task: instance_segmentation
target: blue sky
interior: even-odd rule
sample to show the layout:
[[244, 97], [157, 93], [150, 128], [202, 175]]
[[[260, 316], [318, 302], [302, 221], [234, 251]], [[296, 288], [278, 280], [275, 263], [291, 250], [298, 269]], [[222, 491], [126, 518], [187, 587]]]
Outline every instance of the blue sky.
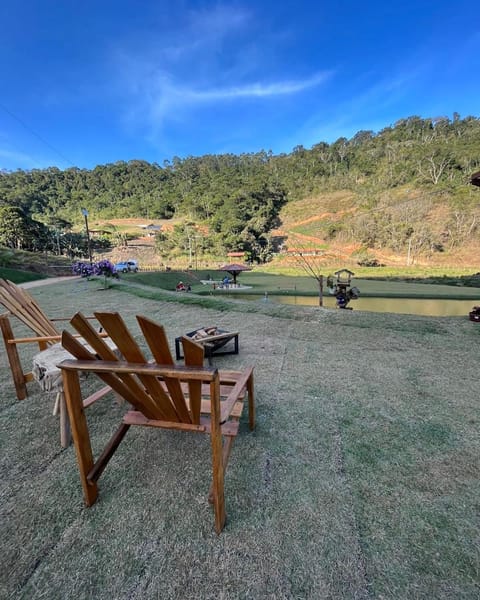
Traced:
[[79, 166], [85, 169], [119, 160], [143, 159], [160, 164], [177, 156], [265, 151], [289, 152], [298, 144], [308, 148], [321, 141], [332, 142], [342, 136], [349, 138], [361, 129], [377, 131], [408, 115], [431, 117], [454, 114], [480, 116], [480, 28], [477, 2], [436, 0], [371, 1], [345, 0], [265, 0], [229, 2], [198, 1], [46, 0], [3, 0], [0, 9], [0, 170]]

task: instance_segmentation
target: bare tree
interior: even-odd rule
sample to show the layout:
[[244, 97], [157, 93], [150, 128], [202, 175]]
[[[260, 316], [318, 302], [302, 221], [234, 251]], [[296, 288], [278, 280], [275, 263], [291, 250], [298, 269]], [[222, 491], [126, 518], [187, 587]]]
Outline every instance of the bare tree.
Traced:
[[299, 240], [293, 240], [296, 245], [293, 257], [298, 266], [310, 277], [316, 280], [318, 285], [319, 297], [319, 306], [323, 308], [323, 292], [324, 276], [320, 271], [320, 266], [315, 261], [315, 257], [319, 256], [317, 250], [307, 249], [298, 244]]
[[424, 162], [418, 162], [418, 172], [424, 177], [435, 185], [439, 183], [440, 179], [447, 168], [451, 165], [451, 161], [450, 157], [442, 155], [440, 152], [436, 151], [425, 158]]

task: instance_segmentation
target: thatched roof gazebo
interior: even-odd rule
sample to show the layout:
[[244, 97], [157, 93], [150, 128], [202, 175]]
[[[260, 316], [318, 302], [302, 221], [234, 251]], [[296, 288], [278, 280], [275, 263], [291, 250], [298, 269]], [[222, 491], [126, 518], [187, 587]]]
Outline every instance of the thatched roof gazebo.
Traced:
[[470, 179], [470, 183], [476, 186], [479, 186], [480, 188], [480, 171], [473, 174]]
[[224, 271], [230, 274], [233, 278], [233, 284], [236, 285], [237, 281], [237, 277], [241, 271], [250, 271], [251, 267], [244, 265], [233, 263], [231, 264], [226, 264], [219, 268], [219, 271]]

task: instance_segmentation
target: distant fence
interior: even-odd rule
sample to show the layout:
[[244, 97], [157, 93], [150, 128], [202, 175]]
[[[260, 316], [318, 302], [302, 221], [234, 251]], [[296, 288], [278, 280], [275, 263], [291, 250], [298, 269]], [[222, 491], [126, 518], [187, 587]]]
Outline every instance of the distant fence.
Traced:
[[[171, 267], [163, 265], [153, 264], [148, 264], [140, 263], [139, 268], [139, 272], [160, 272], [179, 271], [177, 272], [193, 271], [192, 267], [185, 266], [181, 266], [175, 265]], [[62, 274], [71, 274], [72, 270], [71, 265], [61, 265], [49, 264], [44, 266], [41, 271], [50, 270], [53, 272], [62, 272]]]
[[193, 267], [190, 265], [174, 265], [170, 266], [150, 264], [145, 264], [140, 261], [139, 268], [139, 272], [171, 272], [169, 271], [178, 272], [187, 272], [187, 271], [192, 273], [198, 270], [215, 270], [220, 268], [221, 262], [217, 265], [211, 265], [207, 267], [203, 265], [198, 267], [198, 269]]
[[[208, 265], [204, 264], [200, 265], [196, 269], [194, 266], [185, 264], [172, 264], [171, 266], [163, 264], [143, 263], [140, 258], [139, 263], [139, 272], [189, 272], [193, 274], [198, 270], [204, 271], [207, 270], [218, 271], [223, 263], [219, 262], [215, 264], [209, 263]], [[72, 268], [71, 264], [64, 265], [48, 263], [39, 270], [43, 272], [49, 272], [64, 275], [72, 274]], [[99, 260], [96, 256], [93, 261], [95, 262]], [[88, 263], [88, 258], [83, 260]]]
[[158, 272], [181, 271], [192, 270], [186, 267], [181, 267], [175, 266], [171, 267], [163, 265], [148, 264], [140, 263], [139, 266], [139, 272]]
[[57, 276], [61, 276], [72, 275], [72, 269], [71, 265], [64, 265], [46, 264], [38, 268], [35, 268], [34, 271], [48, 274]]
[[158, 271], [158, 272], [162, 271], [166, 271], [168, 269], [164, 266], [162, 266], [150, 264], [145, 264], [141, 263], [139, 266], [139, 271], [144, 272], [154, 272]]

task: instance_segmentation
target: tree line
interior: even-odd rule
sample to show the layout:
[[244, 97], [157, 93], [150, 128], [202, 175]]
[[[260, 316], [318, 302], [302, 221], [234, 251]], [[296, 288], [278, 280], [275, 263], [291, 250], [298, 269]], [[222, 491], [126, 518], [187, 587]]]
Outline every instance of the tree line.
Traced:
[[[478, 195], [468, 187], [469, 175], [480, 168], [480, 119], [471, 116], [464, 118], [455, 113], [452, 117], [425, 118], [410, 116], [378, 132], [360, 131], [350, 139], [342, 137], [332, 143], [320, 142], [308, 149], [298, 145], [289, 153], [275, 155], [264, 150], [254, 153], [174, 157], [161, 165], [140, 160], [122, 161], [89, 169], [69, 168], [62, 171], [56, 167], [0, 173], [0, 244], [11, 247], [48, 251], [76, 256], [83, 253], [82, 236], [71, 231], [82, 222], [80, 207], [86, 208], [99, 219], [141, 217], [147, 220], [183, 217], [186, 223], [202, 225], [202, 244], [213, 251], [246, 250], [254, 261], [268, 260], [272, 252], [271, 230], [278, 225], [279, 213], [285, 203], [337, 190], [351, 191], [355, 218], [346, 217], [322, 224], [324, 238], [359, 241], [368, 248], [385, 247], [404, 249], [406, 244], [431, 251], [449, 250], [478, 234], [479, 206]], [[428, 231], [428, 214], [433, 204], [445, 206], [445, 231]], [[159, 235], [159, 246], [165, 250], [189, 235], [188, 226], [169, 235]], [[415, 191], [409, 204], [399, 200], [392, 191], [407, 187]], [[111, 243], [107, 237], [102, 243]]]

